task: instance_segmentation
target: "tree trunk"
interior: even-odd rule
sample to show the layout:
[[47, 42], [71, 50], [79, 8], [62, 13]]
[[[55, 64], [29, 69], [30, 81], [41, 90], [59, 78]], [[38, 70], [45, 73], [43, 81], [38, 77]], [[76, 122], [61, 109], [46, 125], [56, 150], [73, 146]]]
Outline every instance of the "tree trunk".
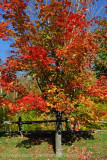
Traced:
[[55, 142], [55, 149], [56, 155], [57, 157], [61, 157], [62, 156], [61, 143], [62, 136], [61, 131], [61, 119], [62, 117], [61, 112], [57, 112], [56, 118], [57, 120], [56, 125], [56, 129]]

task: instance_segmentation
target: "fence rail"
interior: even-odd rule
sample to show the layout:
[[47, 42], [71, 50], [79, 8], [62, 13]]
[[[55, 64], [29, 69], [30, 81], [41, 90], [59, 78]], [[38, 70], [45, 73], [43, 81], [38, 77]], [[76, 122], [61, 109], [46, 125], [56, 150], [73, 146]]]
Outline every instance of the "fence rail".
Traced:
[[[60, 121], [56, 120], [51, 120], [37, 121], [22, 121], [21, 117], [20, 116], [17, 122], [7, 121], [0, 121], [0, 124], [10, 124], [8, 125], [13, 124], [18, 124], [20, 134], [22, 135], [23, 130], [22, 129], [22, 125], [24, 124], [28, 124], [41, 123], [50, 123], [55, 122], [53, 123], [57, 122], [56, 123]], [[61, 120], [61, 122], [65, 122], [66, 124], [66, 128], [69, 128], [68, 127], [68, 122], [69, 122], [67, 118], [65, 120]], [[67, 130], [68, 130], [69, 129], [67, 129]]]
[[[28, 124], [41, 123], [50, 123], [54, 122], [54, 123], [59, 121], [55, 120], [51, 120], [37, 121], [22, 121], [20, 116], [17, 122], [7, 121], [0, 121], [0, 124], [10, 124], [8, 125], [13, 124], [18, 124], [19, 130], [20, 131], [13, 131], [16, 132], [20, 132], [22, 135], [22, 132], [24, 132], [22, 129], [22, 125], [24, 124]], [[65, 122], [66, 124], [66, 130], [68, 131], [69, 130], [68, 123], [69, 121], [70, 123], [70, 120], [66, 118], [65, 120], [61, 120], [61, 122]], [[107, 124], [107, 121], [93, 121], [96, 123], [103, 123]], [[91, 120], [90, 122], [92, 122]], [[99, 130], [98, 129], [98, 131], [99, 131]], [[106, 130], [105, 129], [105, 131], [106, 131]], [[25, 132], [26, 132], [26, 131], [25, 130]]]
[[[29, 124], [40, 123], [44, 123], [53, 122], [57, 122], [57, 120], [47, 120], [49, 121], [46, 120], [44, 121], [21, 121], [23, 125], [24, 124]], [[15, 122], [9, 121], [0, 121], [0, 124], [18, 124], [19, 122], [20, 121]], [[61, 120], [61, 122], [66, 122], [66, 120]]]
[[107, 123], [107, 121], [94, 121], [97, 123]]

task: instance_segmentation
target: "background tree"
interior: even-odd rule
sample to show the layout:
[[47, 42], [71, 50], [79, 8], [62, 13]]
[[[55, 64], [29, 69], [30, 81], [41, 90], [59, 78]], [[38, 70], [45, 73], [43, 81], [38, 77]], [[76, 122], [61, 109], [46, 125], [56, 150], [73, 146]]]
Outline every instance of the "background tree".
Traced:
[[107, 56], [106, 47], [107, 49], [106, 41], [106, 37], [107, 23], [106, 19], [100, 19], [100, 23], [99, 28], [96, 32], [97, 32], [99, 41], [100, 41], [100, 45], [97, 53], [98, 54], [98, 58], [97, 59], [96, 58], [94, 62], [94, 66], [93, 68], [97, 76], [97, 78], [100, 78], [102, 74], [103, 75], [107, 76], [107, 64], [106, 66], [107, 62]]

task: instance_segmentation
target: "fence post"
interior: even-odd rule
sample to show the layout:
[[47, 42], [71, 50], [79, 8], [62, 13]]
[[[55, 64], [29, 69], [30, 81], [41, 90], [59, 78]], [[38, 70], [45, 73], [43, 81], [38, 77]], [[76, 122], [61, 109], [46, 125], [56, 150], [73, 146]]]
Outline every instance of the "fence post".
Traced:
[[18, 123], [20, 135], [23, 136], [22, 131], [22, 124], [21, 117], [19, 117], [19, 119]]
[[61, 157], [62, 155], [61, 142], [62, 138], [61, 127], [61, 122], [62, 116], [61, 112], [58, 111], [56, 117], [57, 122], [56, 123], [56, 127], [55, 140], [55, 149], [56, 155], [57, 157]]

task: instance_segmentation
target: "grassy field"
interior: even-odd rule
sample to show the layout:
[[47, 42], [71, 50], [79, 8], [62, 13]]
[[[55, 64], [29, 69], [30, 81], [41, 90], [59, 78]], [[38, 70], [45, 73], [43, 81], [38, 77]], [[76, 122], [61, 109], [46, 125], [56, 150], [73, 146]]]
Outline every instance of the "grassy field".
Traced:
[[107, 133], [92, 133], [90, 134], [86, 132], [81, 133], [77, 132], [68, 133], [64, 132], [62, 134], [62, 150], [63, 156], [60, 158], [55, 157], [55, 148], [54, 137], [54, 133], [48, 133], [44, 132], [46, 133], [41, 133], [31, 134], [25, 135], [22, 137], [18, 135], [6, 134], [0, 136], [0, 159], [3, 160], [20, 160], [69, 160], [84, 160], [82, 159], [89, 160], [106, 160], [107, 158]]

